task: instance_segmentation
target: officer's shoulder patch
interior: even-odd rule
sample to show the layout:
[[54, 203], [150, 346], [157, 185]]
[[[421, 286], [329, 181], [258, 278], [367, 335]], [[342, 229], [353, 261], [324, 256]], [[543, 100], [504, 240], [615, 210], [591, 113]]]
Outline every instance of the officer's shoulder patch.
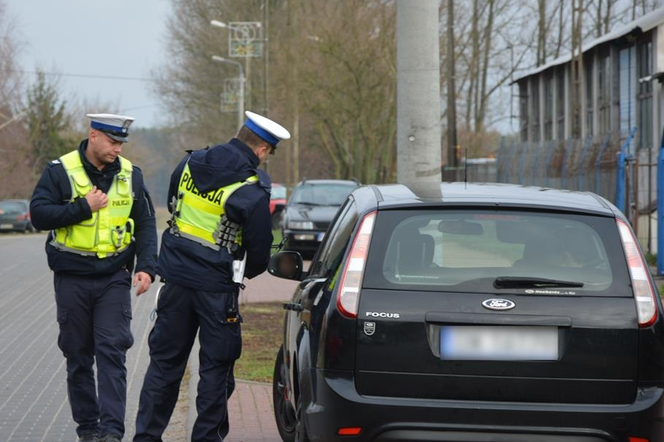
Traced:
[[261, 183], [267, 186], [271, 187], [272, 182], [270, 177], [264, 170], [260, 169], [256, 169], [255, 171]]
[[261, 169], [257, 169], [256, 171], [259, 179], [259, 184], [269, 195], [271, 192], [271, 178], [265, 171]]

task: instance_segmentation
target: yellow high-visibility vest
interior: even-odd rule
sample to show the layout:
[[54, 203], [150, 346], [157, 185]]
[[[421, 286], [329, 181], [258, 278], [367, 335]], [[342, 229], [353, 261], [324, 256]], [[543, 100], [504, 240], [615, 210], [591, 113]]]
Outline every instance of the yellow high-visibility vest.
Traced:
[[225, 215], [225, 204], [229, 197], [238, 189], [244, 186], [257, 183], [259, 180], [257, 174], [243, 181], [234, 183], [217, 189], [202, 193], [195, 186], [188, 163], [185, 166], [179, 181], [177, 198], [174, 204], [173, 217], [171, 223], [171, 233], [181, 236], [216, 250], [221, 247], [225, 247], [232, 251], [237, 243], [241, 246], [241, 225], [230, 221]]
[[[132, 178], [132, 162], [120, 156], [121, 170], [115, 175], [114, 180], [107, 194], [108, 202], [107, 206], [92, 214], [91, 218], [74, 225], [56, 229], [51, 244], [58, 249], [84, 255], [95, 255], [100, 258], [104, 258], [123, 252], [133, 240], [134, 221], [129, 217], [133, 203]], [[71, 202], [79, 198], [83, 198], [94, 187], [86, 172], [77, 149], [59, 158], [70, 181], [72, 197]]]

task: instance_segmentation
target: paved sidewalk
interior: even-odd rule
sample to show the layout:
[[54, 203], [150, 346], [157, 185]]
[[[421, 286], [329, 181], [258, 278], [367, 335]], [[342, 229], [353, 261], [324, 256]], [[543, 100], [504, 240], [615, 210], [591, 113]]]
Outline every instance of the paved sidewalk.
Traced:
[[280, 441], [273, 413], [271, 385], [246, 381], [238, 383], [234, 394], [230, 402], [229, 407], [231, 431], [227, 440], [232, 441], [255, 442], [262, 441]]
[[[45, 233], [29, 235], [0, 235], [0, 343], [0, 442], [71, 442], [76, 440], [75, 426], [67, 398], [65, 359], [57, 345], [58, 328], [54, 295], [53, 276], [47, 265], [44, 250]], [[231, 432], [226, 441], [269, 441], [280, 442], [273, 415], [271, 403], [271, 384], [239, 382], [230, 401]], [[132, 296], [132, 330], [135, 340], [134, 346], [127, 352], [127, 401], [125, 442], [132, 441], [140, 393], [149, 360], [148, 337], [154, 323], [152, 323], [155, 294], [159, 284], [153, 284], [149, 292], [139, 297]], [[297, 283], [276, 278], [266, 273], [247, 283], [248, 287], [241, 297], [241, 303], [289, 300]], [[194, 422], [183, 413], [173, 418], [164, 439], [169, 442], [187, 442], [187, 428]], [[194, 391], [188, 395], [189, 411], [194, 411], [197, 370], [193, 369], [189, 387]], [[198, 351], [194, 350], [190, 359], [198, 363]]]

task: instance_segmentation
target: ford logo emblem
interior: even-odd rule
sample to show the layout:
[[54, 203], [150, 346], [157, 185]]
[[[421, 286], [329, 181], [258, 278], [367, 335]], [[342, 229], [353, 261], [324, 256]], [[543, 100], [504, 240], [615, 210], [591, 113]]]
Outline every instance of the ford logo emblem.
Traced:
[[516, 305], [515, 303], [509, 300], [505, 299], [488, 299], [482, 302], [482, 306], [488, 309], [493, 310], [501, 310], [499, 311], [509, 310], [515, 307]]

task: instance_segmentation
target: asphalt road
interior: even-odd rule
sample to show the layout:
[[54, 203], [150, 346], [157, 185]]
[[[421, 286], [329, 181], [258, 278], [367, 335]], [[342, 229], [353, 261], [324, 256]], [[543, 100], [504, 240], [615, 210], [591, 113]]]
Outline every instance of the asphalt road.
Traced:
[[[19, 441], [42, 442], [76, 441], [75, 425], [72, 421], [67, 397], [65, 360], [57, 345], [58, 326], [56, 321], [53, 279], [47, 264], [44, 249], [45, 233], [24, 235], [2, 234], [0, 238], [0, 442]], [[133, 297], [133, 316], [132, 327], [135, 343], [127, 354], [128, 388], [125, 441], [129, 441], [133, 436], [140, 389], [149, 360], [147, 338], [152, 326], [150, 318], [157, 284], [153, 284], [149, 292], [137, 298]], [[266, 273], [248, 283], [241, 302], [254, 302], [289, 299], [295, 283], [275, 278]], [[232, 440], [244, 440], [243, 435], [231, 431]]]

